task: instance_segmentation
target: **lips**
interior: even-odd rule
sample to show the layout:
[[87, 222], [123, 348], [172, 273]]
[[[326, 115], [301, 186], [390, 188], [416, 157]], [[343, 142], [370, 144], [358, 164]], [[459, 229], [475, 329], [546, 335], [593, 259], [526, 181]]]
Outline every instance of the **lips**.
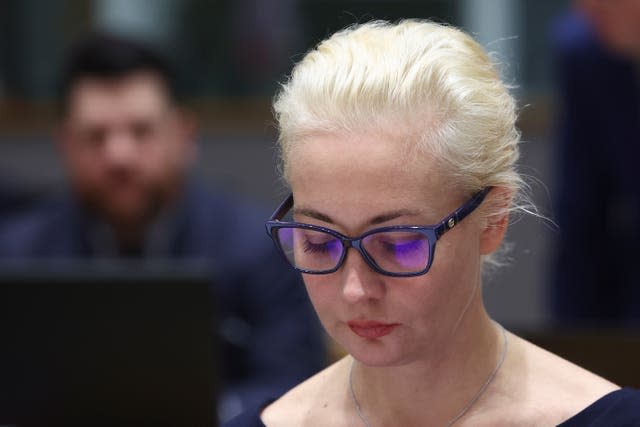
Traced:
[[355, 334], [363, 338], [372, 339], [380, 338], [391, 333], [400, 324], [384, 323], [376, 321], [366, 320], [351, 320], [347, 324]]

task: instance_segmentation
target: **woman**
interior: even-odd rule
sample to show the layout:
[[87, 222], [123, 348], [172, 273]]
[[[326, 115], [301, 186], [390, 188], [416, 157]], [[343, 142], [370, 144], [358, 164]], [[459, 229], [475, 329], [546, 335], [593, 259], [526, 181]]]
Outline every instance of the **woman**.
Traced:
[[[518, 156], [515, 104], [483, 49], [462, 31], [434, 23], [408, 20], [395, 24], [374, 22], [349, 28], [322, 42], [297, 65], [275, 101], [284, 176], [293, 192], [267, 224], [268, 232], [293, 267], [302, 272], [310, 298], [327, 332], [350, 354], [289, 392], [279, 399], [235, 421], [234, 426], [489, 426], [616, 425], [611, 417], [620, 417], [619, 425], [640, 425], [637, 416], [640, 405], [637, 392], [619, 387], [513, 335], [491, 320], [483, 306], [480, 274], [503, 241], [510, 212], [523, 208], [518, 196], [522, 181], [514, 166]], [[608, 411], [605, 422], [590, 424], [586, 421]], [[291, 208], [294, 223], [286, 216]]]

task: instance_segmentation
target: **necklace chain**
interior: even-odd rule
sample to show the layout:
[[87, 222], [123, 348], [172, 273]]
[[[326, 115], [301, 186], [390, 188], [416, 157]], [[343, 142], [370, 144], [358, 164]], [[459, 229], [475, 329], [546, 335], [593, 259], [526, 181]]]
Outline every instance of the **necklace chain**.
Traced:
[[[506, 330], [502, 325], [498, 324], [501, 328], [503, 339], [503, 346], [500, 359], [487, 379], [482, 385], [478, 391], [459, 413], [446, 424], [446, 427], [451, 427], [467, 413], [479, 399], [483, 394], [496, 376], [504, 361], [507, 353], [508, 345]], [[355, 407], [358, 416], [366, 427], [372, 427], [363, 413], [359, 402], [355, 394], [353, 386], [353, 361], [352, 361], [349, 372], [349, 386], [351, 397]]]

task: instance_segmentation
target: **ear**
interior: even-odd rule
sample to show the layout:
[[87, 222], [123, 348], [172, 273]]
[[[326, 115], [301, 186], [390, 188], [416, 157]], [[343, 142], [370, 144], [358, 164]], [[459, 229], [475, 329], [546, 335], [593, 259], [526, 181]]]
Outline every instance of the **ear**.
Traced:
[[196, 132], [198, 125], [196, 117], [194, 113], [190, 110], [184, 107], [176, 107], [176, 114], [179, 122], [180, 130], [185, 141], [193, 142]]
[[180, 134], [181, 139], [188, 149], [195, 152], [196, 144], [196, 135], [198, 127], [198, 122], [195, 114], [190, 110], [183, 107], [179, 107], [176, 112], [179, 124]]
[[68, 126], [64, 120], [60, 121], [53, 129], [51, 134], [54, 145], [57, 152], [60, 157], [65, 158], [68, 151], [69, 142], [70, 134], [69, 136]]
[[[481, 233], [480, 240], [480, 250], [482, 255], [487, 255], [492, 253], [499, 248], [505, 236], [509, 221], [509, 214], [508, 210], [513, 196], [512, 191], [504, 187], [494, 187], [485, 200], [486, 206], [484, 210], [485, 214], [489, 214], [484, 221], [484, 227]], [[495, 214], [490, 213], [495, 212]]]

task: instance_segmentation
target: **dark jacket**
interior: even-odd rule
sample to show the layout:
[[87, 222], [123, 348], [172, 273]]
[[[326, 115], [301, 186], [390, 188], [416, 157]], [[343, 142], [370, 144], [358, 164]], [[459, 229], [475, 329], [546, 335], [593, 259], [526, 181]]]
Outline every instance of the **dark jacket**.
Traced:
[[[319, 370], [323, 365], [324, 352], [318, 323], [299, 275], [286, 266], [266, 234], [264, 226], [268, 213], [232, 197], [211, 194], [198, 185], [194, 184], [189, 186], [171, 229], [170, 258], [178, 260], [205, 260], [214, 272], [212, 295], [219, 317], [220, 334], [223, 338], [222, 359], [225, 374], [222, 400], [239, 397], [245, 406], [279, 394]], [[0, 260], [65, 258], [88, 259], [95, 255], [88, 240], [87, 228], [90, 218], [69, 196], [46, 202], [3, 227], [0, 233]]]
[[556, 319], [566, 324], [596, 323], [600, 325], [626, 325], [640, 322], [640, 166], [640, 72], [636, 63], [608, 52], [597, 40], [593, 31], [583, 17], [573, 14], [558, 21], [554, 29], [555, 62], [558, 84], [560, 108], [557, 144], [558, 156], [555, 210], [560, 228], [554, 279], [550, 289]]

